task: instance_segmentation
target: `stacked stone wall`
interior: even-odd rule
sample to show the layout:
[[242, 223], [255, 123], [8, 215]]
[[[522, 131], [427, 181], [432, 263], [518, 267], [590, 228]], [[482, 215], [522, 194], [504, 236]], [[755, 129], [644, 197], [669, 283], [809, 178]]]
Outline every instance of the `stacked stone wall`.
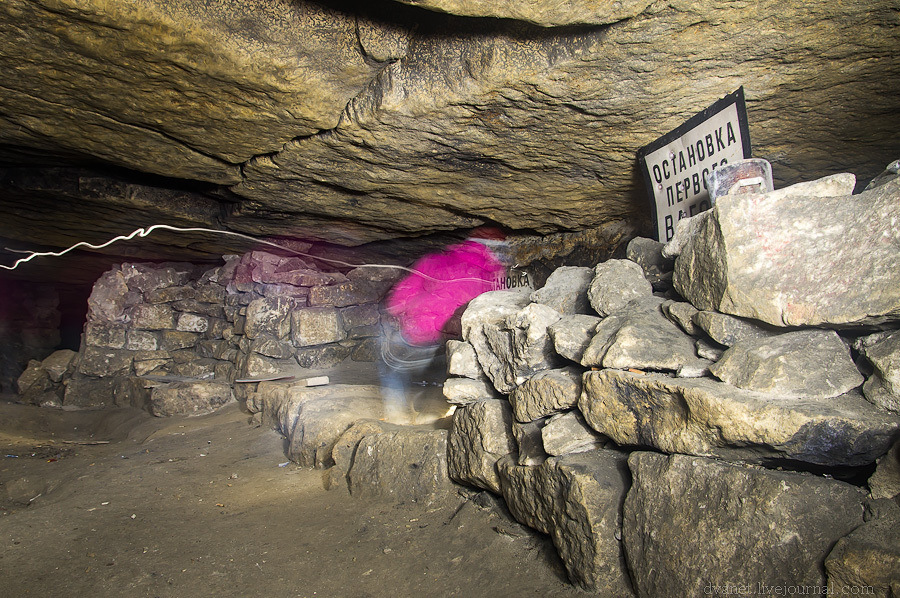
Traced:
[[74, 408], [99, 408], [117, 406], [149, 408], [154, 414], [203, 413], [235, 398], [243, 387], [234, 381], [296, 374], [305, 369], [326, 369], [346, 360], [373, 361], [377, 353], [381, 317], [378, 304], [397, 276], [394, 271], [360, 268], [342, 272], [323, 272], [300, 258], [255, 251], [239, 256], [225, 256], [225, 265], [208, 269], [185, 263], [145, 264], [122, 263], [104, 274], [97, 282], [88, 301], [88, 312], [79, 352], [61, 350], [41, 362], [33, 361], [19, 379], [19, 392], [27, 403]]

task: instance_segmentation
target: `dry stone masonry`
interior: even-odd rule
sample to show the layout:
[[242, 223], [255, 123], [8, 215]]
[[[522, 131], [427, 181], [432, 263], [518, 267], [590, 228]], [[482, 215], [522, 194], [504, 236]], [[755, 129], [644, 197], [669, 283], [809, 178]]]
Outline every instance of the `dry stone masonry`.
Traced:
[[[731, 591], [819, 593], [847, 587], [879, 596], [894, 596], [900, 580], [900, 545], [897, 540], [900, 410], [898, 406], [898, 305], [894, 297], [900, 286], [900, 179], [853, 196], [854, 177], [838, 175], [768, 193], [721, 197], [712, 210], [681, 224], [669, 246], [644, 238], [631, 241], [625, 259], [599, 263], [586, 284], [580, 270], [558, 271], [535, 293], [493, 292], [473, 300], [464, 314], [464, 341], [449, 348], [452, 357], [475, 354], [482, 370], [455, 368], [444, 392], [458, 405], [451, 435], [467, 434], [472, 439], [449, 444], [450, 478], [483, 488], [497, 471], [502, 495], [517, 520], [551, 536], [573, 582], [602, 596], [694, 596]], [[475, 414], [498, 403], [496, 394], [477, 401], [454, 401], [461, 380], [486, 377], [512, 407], [514, 445], [506, 456], [482, 450], [484, 437], [499, 440], [510, 434], [491, 424], [472, 430]], [[577, 309], [586, 298], [592, 309]]]
[[255, 250], [242, 256], [225, 256], [225, 265], [206, 270], [190, 264], [123, 264], [105, 273], [93, 287], [80, 351], [57, 351], [42, 362], [34, 361], [19, 379], [19, 390], [25, 402], [67, 408], [93, 408], [115, 406], [147, 407], [155, 415], [206, 414], [241, 395], [246, 387], [234, 381], [292, 374], [299, 370], [328, 368], [345, 360], [374, 361], [380, 329], [379, 302], [397, 274], [372, 268], [326, 273], [302, 259]]

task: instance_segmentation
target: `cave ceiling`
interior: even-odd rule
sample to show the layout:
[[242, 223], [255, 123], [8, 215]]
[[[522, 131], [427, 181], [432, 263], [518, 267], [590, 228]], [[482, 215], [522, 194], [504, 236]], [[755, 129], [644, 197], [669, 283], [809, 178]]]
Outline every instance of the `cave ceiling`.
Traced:
[[[365, 3], [288, 0], [5, 0], [0, 8], [0, 238], [8, 248], [52, 250], [83, 240], [98, 242], [154, 224], [210, 228], [353, 247], [454, 234], [487, 222], [533, 236], [595, 230], [617, 221], [646, 232], [650, 212], [636, 168], [635, 151], [720, 98], [743, 85], [754, 155], [771, 161], [777, 186], [847, 171], [866, 182], [900, 154], [900, 1], [670, 1], [490, 2], [478, 0], [379, 0]], [[200, 234], [164, 234], [108, 248], [103, 259], [208, 259], [248, 248], [237, 240]], [[30, 277], [59, 276], [44, 265], [32, 265]], [[9, 264], [16, 254], [0, 255]]]

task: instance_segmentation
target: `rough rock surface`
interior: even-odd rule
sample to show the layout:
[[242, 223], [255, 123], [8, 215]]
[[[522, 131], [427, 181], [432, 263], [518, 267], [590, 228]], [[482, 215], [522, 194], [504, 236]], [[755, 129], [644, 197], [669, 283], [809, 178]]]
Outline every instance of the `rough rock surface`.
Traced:
[[499, 394], [487, 380], [476, 380], [468, 378], [449, 378], [444, 382], [442, 391], [444, 396], [449, 403], [457, 405], [467, 405], [483, 400], [495, 398], [499, 398]]
[[900, 585], [900, 505], [885, 500], [875, 517], [839, 540], [826, 559], [825, 564], [828, 576], [828, 589], [835, 595], [851, 592], [886, 598], [895, 596], [891, 589]]
[[711, 589], [719, 588], [719, 593], [737, 595], [741, 584], [760, 595], [758, 582], [771, 586], [802, 587], [824, 586], [823, 563], [834, 543], [863, 522], [865, 493], [849, 484], [806, 474], [773, 471], [681, 455], [668, 456], [637, 451], [628, 458], [634, 482], [624, 505], [624, 542], [637, 593], [650, 598], [714, 595]]
[[888, 498], [886, 499], [897, 497], [900, 493], [900, 440], [898, 440], [887, 454], [878, 459], [875, 472], [870, 478], [868, 483], [872, 497], [876, 499]]
[[592, 340], [596, 326], [602, 321], [600, 317], [588, 315], [565, 315], [548, 329], [548, 333], [553, 341], [556, 352], [567, 359], [580, 364], [584, 353]]
[[623, 307], [630, 302], [652, 296], [652, 285], [645, 277], [641, 266], [630, 260], [623, 260], [615, 259], [600, 263], [594, 269], [595, 274], [588, 290], [588, 295], [592, 308], [601, 316], [607, 316]]
[[[172, 216], [191, 218], [186, 202], [201, 206], [205, 222], [247, 232], [278, 232], [354, 243], [412, 233], [467, 227], [489, 219], [514, 228], [545, 232], [588, 229], [621, 218], [641, 219], [644, 204], [636, 200], [635, 151], [740, 85], [745, 85], [755, 155], [773, 160], [780, 185], [844, 168], [869, 179], [897, 154], [896, 142], [883, 125], [883, 115], [897, 110], [897, 67], [892, 59], [898, 36], [890, 20], [891, 0], [847, 7], [822, 0], [794, 7], [767, 0], [748, 12], [732, 4], [711, 6], [692, 0], [662, 6], [646, 2], [502, 3], [443, 0], [414, 3], [457, 14], [502, 17], [464, 20], [397, 4], [380, 7], [376, 16], [311, 3], [263, 0], [170, 3], [148, 0], [122, 5], [98, 1], [31, 2], [12, 0], [0, 11], [3, 80], [0, 144], [4, 157], [18, 164], [52, 155], [57, 161], [105, 163], [185, 181], [212, 181], [240, 193], [227, 201], [238, 204], [223, 217], [217, 195], [162, 189], [164, 210], [148, 201], [145, 213], [120, 215], [115, 226], [72, 210], [79, 227], [22, 227], [21, 211], [9, 210], [1, 235], [66, 247], [79, 230], [119, 232]], [[56, 189], [49, 203], [78, 205], [121, 182], [108, 174], [85, 188]], [[10, 200], [52, 223], [59, 216], [22, 195]], [[112, 192], [93, 205], [122, 201], [127, 193]], [[570, 24], [576, 27], [535, 27], [513, 18], [545, 25]], [[763, 32], [747, 23], [771, 22]]]
[[[729, 347], [742, 340], [769, 337], [781, 334], [785, 330], [761, 325], [749, 320], [711, 311], [697, 311], [693, 317], [693, 322], [697, 328], [708, 334], [711, 339], [724, 346]], [[687, 311], [683, 308], [673, 308], [678, 309]]]
[[665, 452], [732, 458], [754, 461], [776, 458], [787, 458], [823, 465], [864, 465], [872, 462], [887, 451], [900, 425], [900, 419], [870, 404], [856, 392], [829, 399], [797, 399], [743, 390], [711, 379], [673, 379], [657, 374], [642, 374], [605, 370], [587, 372], [583, 378], [584, 390], [578, 406], [590, 426], [623, 446], [649, 446]]
[[583, 452], [603, 447], [606, 439], [588, 426], [578, 410], [573, 410], [559, 414], [552, 416], [541, 429], [542, 446], [547, 454], [555, 456]]
[[580, 454], [549, 458], [542, 465], [534, 467], [518, 466], [509, 456], [498, 463], [504, 496], [511, 512], [518, 521], [550, 535], [574, 583], [599, 595], [628, 597], [633, 595], [621, 543], [622, 504], [629, 485], [624, 453], [601, 449]]
[[866, 348], [864, 354], [874, 368], [873, 375], [863, 384], [863, 391], [867, 399], [876, 404], [895, 413], [900, 413], [900, 331], [896, 331]]
[[470, 302], [461, 317], [461, 322], [463, 338], [473, 346], [482, 369], [498, 389], [503, 393], [502, 383], [498, 385], [507, 366], [495, 353], [489, 341], [489, 334], [500, 337], [500, 326], [504, 324], [507, 318], [515, 314], [529, 304], [530, 293], [521, 290], [517, 291], [495, 291], [482, 294]]
[[353, 463], [348, 475], [351, 493], [355, 496], [385, 499], [400, 502], [416, 502], [428, 506], [448, 496], [453, 490], [447, 471], [447, 430], [424, 430], [408, 428], [367, 435], [362, 438], [357, 446]]
[[574, 266], [564, 266], [557, 269], [550, 275], [542, 288], [531, 294], [531, 301], [549, 306], [561, 314], [588, 314], [592, 313], [587, 293], [594, 276], [593, 268]]
[[156, 387], [152, 389], [149, 407], [152, 414], [158, 416], [187, 415], [200, 415], [210, 413], [235, 399], [230, 385], [222, 382], [204, 381], [196, 382], [176, 382]]
[[718, 361], [709, 368], [711, 373], [724, 382], [743, 389], [778, 394], [785, 397], [829, 398], [844, 394], [861, 385], [864, 379], [852, 360], [849, 349], [834, 331], [813, 329], [786, 333], [776, 336], [739, 341], [726, 351]]
[[500, 483], [496, 469], [496, 464], [499, 459], [516, 450], [516, 443], [511, 428], [513, 419], [511, 409], [506, 400], [485, 400], [456, 410], [453, 417], [453, 425], [450, 431], [447, 451], [450, 477], [456, 481], [500, 493]]
[[677, 371], [684, 366], [695, 366], [703, 368], [707, 365], [696, 356], [693, 339], [684, 333], [682, 329], [663, 315], [660, 307], [663, 301], [657, 297], [649, 296], [629, 303], [601, 321], [582, 357], [581, 364], [588, 367], [597, 366], [608, 368], [628, 368]]
[[508, 397], [516, 420], [520, 422], [527, 422], [572, 408], [576, 405], [581, 394], [581, 368], [571, 366], [566, 368], [549, 370], [537, 373], [514, 390]]
[[676, 262], [675, 288], [697, 308], [753, 318], [778, 326], [833, 324], [854, 324], [900, 319], [900, 271], [896, 268], [897, 244], [900, 239], [900, 179], [860, 194], [831, 197], [796, 197], [782, 189], [765, 195], [751, 194], [725, 196], [718, 201]]
[[474, 349], [471, 344], [464, 341], [454, 340], [447, 340], [446, 346], [447, 364], [448, 375], [459, 376], [477, 380], [484, 378], [484, 374], [479, 363]]

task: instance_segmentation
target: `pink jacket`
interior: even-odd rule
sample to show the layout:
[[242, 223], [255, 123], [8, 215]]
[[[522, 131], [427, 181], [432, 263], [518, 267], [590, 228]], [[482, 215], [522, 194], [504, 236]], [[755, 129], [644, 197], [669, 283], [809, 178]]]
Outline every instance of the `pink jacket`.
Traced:
[[454, 315], [473, 298], [491, 289], [492, 282], [505, 269], [490, 249], [474, 241], [466, 241], [460, 244], [449, 246], [445, 251], [424, 256], [411, 267], [422, 275], [413, 272], [394, 286], [387, 299], [387, 311], [399, 320], [401, 335], [409, 344], [420, 345], [434, 344], [441, 341], [441, 332]]

